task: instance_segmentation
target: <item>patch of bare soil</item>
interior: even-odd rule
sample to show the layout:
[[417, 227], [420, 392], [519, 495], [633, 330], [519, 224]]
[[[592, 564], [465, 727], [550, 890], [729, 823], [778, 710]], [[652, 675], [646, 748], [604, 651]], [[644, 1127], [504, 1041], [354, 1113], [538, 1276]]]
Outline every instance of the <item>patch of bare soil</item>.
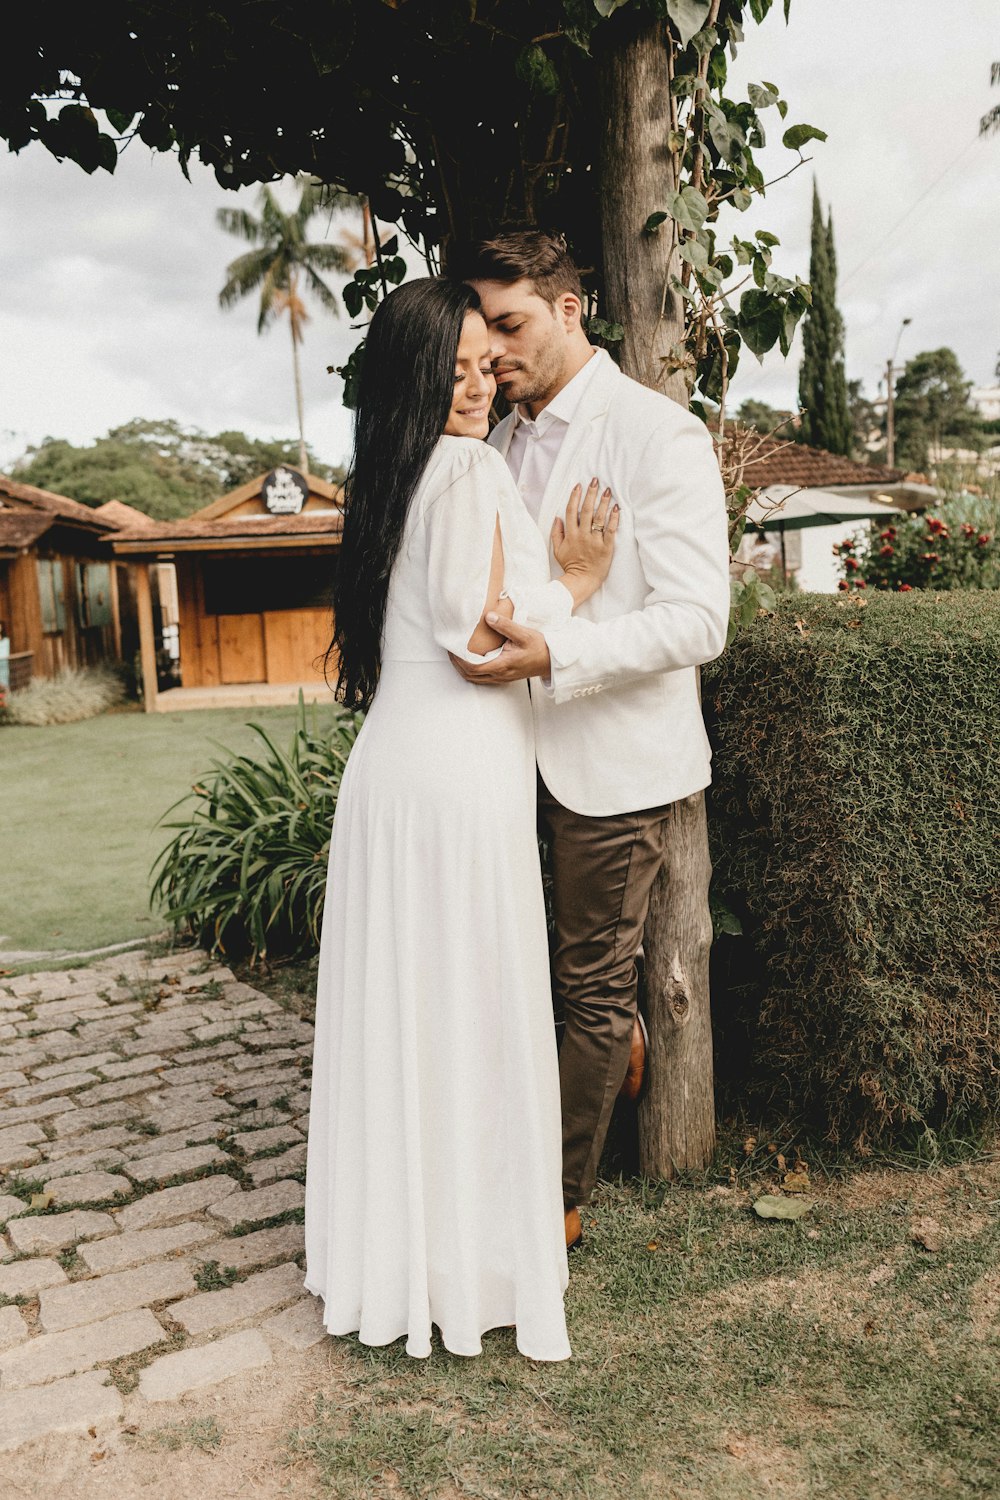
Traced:
[[829, 1184], [822, 1191], [822, 1197], [848, 1210], [861, 1211], [875, 1209], [900, 1201], [908, 1202], [916, 1213], [929, 1214], [944, 1210], [953, 1197], [965, 1190], [995, 1199], [1000, 1191], [1000, 1153], [994, 1159], [983, 1162], [918, 1172], [863, 1170], [843, 1181]]
[[983, 1275], [972, 1287], [970, 1302], [970, 1318], [972, 1337], [978, 1341], [1000, 1340], [1000, 1271], [992, 1271]]
[[276, 1357], [272, 1365], [173, 1403], [148, 1403], [136, 1394], [126, 1397], [124, 1423], [98, 1430], [95, 1437], [68, 1435], [48, 1437], [3, 1458], [3, 1500], [316, 1500], [324, 1493], [309, 1461], [287, 1459], [288, 1431], [311, 1417], [316, 1392], [330, 1395], [338, 1385], [337, 1352], [324, 1342], [301, 1354]]

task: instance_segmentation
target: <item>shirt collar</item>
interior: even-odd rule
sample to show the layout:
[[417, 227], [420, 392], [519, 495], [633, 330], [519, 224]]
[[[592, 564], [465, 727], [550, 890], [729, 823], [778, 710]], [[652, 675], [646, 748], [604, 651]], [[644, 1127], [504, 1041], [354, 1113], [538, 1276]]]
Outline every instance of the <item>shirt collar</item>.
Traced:
[[556, 421], [569, 425], [578, 408], [583, 395], [599, 363], [598, 352], [596, 347], [588, 360], [572, 378], [542, 410], [533, 421], [527, 414], [527, 409], [520, 404], [514, 407], [515, 427], [523, 425], [536, 434], [541, 435]]

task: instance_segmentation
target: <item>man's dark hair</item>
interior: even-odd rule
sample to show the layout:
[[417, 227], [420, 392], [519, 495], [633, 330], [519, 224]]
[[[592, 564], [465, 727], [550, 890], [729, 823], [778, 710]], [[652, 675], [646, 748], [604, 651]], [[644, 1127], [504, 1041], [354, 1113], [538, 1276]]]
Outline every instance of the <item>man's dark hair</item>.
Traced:
[[568, 252], [563, 237], [533, 229], [503, 232], [476, 245], [462, 265], [463, 280], [493, 280], [510, 283], [523, 279], [531, 280], [537, 294], [552, 306], [560, 295], [571, 293], [582, 301], [581, 275]]

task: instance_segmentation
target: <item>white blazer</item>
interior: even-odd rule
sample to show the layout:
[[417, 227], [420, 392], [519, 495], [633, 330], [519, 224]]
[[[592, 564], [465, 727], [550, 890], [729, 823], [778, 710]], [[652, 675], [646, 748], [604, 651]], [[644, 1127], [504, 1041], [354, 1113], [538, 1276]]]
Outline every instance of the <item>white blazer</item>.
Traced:
[[[515, 603], [515, 621], [543, 629], [552, 662], [550, 681], [531, 680], [538, 766], [549, 791], [567, 808], [592, 817], [619, 814], [662, 805], [695, 793], [710, 783], [710, 749], [701, 713], [696, 667], [720, 655], [725, 643], [730, 599], [727, 520], [723, 488], [711, 438], [702, 422], [675, 402], [623, 375], [605, 350], [596, 351], [600, 365], [584, 391], [545, 489], [537, 524], [547, 542], [554, 517], [563, 514], [573, 485], [597, 477], [622, 508], [613, 561], [606, 584], [573, 614], [568, 590], [557, 584]], [[515, 424], [513, 413], [496, 426], [488, 441], [505, 457]], [[551, 571], [560, 573], [549, 548]]]

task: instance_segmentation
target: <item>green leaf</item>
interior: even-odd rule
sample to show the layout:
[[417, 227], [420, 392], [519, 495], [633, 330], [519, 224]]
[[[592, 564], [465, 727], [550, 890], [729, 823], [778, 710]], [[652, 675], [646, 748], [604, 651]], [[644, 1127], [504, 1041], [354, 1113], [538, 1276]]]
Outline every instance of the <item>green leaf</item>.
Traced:
[[709, 257], [706, 248], [696, 239], [686, 239], [680, 244], [679, 253], [681, 258], [699, 270], [709, 265]]
[[660, 225], [668, 219], [670, 215], [663, 211], [658, 211], [651, 214], [647, 219], [643, 228], [643, 232], [650, 235], [655, 234], [658, 230]]
[[763, 109], [771, 107], [778, 103], [779, 95], [777, 90], [773, 85], [765, 84], [759, 85], [752, 82], [748, 87], [748, 96], [751, 104], [757, 109]]
[[343, 292], [344, 304], [350, 317], [356, 317], [360, 314], [363, 304], [363, 292], [361, 286], [355, 279], [345, 285]]
[[708, 0], [666, 0], [666, 8], [668, 16], [677, 32], [682, 47], [687, 47], [696, 33], [702, 29], [708, 19], [711, 7]]
[[780, 244], [779, 238], [772, 233], [764, 230], [759, 230], [755, 232], [755, 239], [764, 246], [771, 247]]
[[694, 48], [698, 55], [703, 57], [707, 55], [718, 45], [719, 35], [715, 26], [707, 26], [702, 30], [696, 33], [692, 40]]
[[827, 140], [827, 133], [813, 126], [804, 124], [790, 127], [785, 132], [782, 138], [783, 145], [787, 148], [797, 150], [808, 141], [812, 139], [823, 141]]
[[742, 187], [738, 187], [733, 191], [732, 201], [735, 208], [739, 211], [743, 212], [751, 205], [752, 199], [752, 194]]
[[671, 194], [668, 201], [667, 210], [671, 217], [684, 228], [694, 231], [700, 230], [708, 215], [708, 203], [701, 193], [692, 186], [688, 185], [678, 192]]
[[113, 129], [122, 134], [126, 131], [134, 118], [136, 111], [122, 111], [109, 106], [105, 111], [106, 116]]
[[781, 334], [783, 323], [783, 309], [780, 302], [764, 291], [751, 288], [744, 292], [741, 298], [739, 313], [739, 331], [744, 342], [761, 362], [764, 354], [774, 346]]
[[742, 151], [746, 144], [746, 136], [739, 122], [714, 115], [708, 120], [708, 130], [714, 145], [722, 158], [731, 164], [739, 160]]
[[602, 17], [606, 18], [612, 15], [621, 6], [629, 2], [626, 0], [594, 0], [595, 8]]
[[774, 1195], [763, 1195], [753, 1203], [753, 1210], [761, 1219], [796, 1220], [802, 1217], [812, 1209], [815, 1203], [815, 1199], [803, 1197], [789, 1198]]
[[98, 149], [99, 165], [105, 170], [113, 174], [118, 164], [118, 150], [114, 139], [109, 135], [101, 133], [98, 138]]
[[553, 95], [559, 91], [559, 77], [556, 68], [542, 47], [537, 44], [531, 44], [522, 49], [515, 63], [515, 70], [517, 77], [534, 92]]

